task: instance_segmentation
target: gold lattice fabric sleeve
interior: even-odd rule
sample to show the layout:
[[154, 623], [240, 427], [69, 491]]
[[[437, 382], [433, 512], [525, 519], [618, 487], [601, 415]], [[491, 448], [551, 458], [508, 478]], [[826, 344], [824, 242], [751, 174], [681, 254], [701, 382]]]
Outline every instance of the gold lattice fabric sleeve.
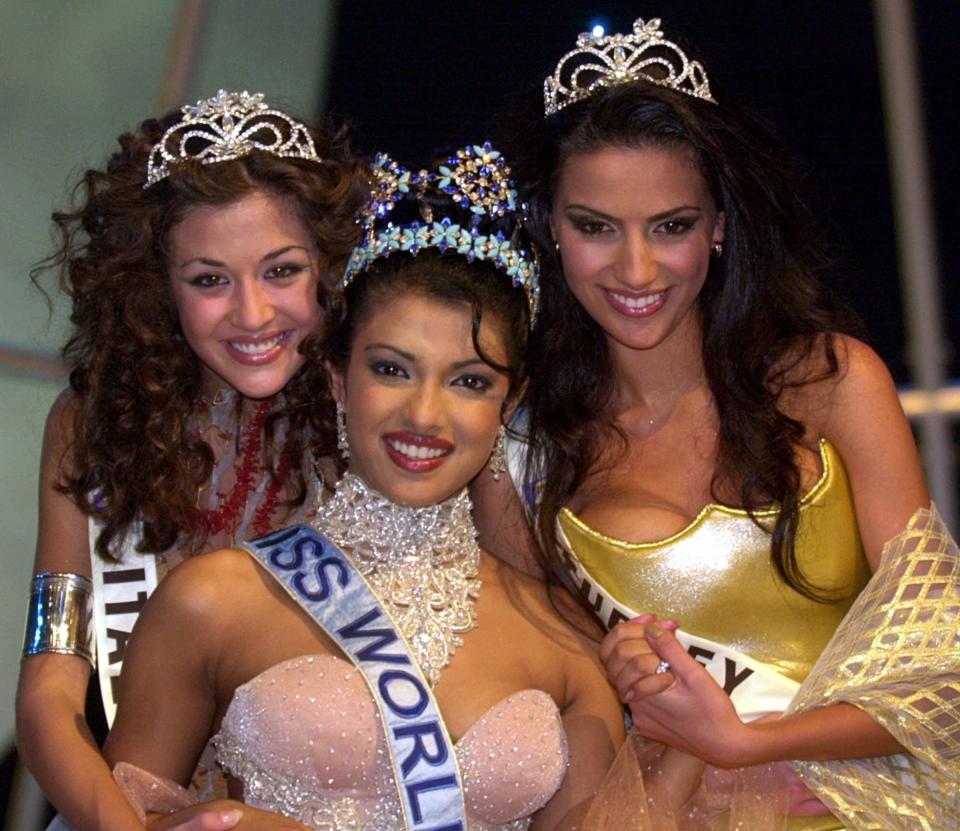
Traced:
[[832, 703], [847, 702], [867, 711], [907, 749], [907, 753], [875, 758], [793, 763], [806, 783], [850, 829], [960, 829], [960, 552], [934, 506], [915, 513], [905, 530], [886, 543], [878, 570], [850, 610], [790, 706], [790, 712], [799, 712]]

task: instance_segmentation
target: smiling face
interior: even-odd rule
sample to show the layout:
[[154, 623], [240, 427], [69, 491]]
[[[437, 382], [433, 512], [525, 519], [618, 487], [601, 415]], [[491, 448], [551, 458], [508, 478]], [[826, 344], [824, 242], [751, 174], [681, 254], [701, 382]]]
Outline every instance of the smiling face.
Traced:
[[706, 183], [689, 149], [650, 147], [639, 149], [606, 147], [596, 151], [571, 155], [561, 168], [551, 212], [551, 228], [559, 247], [566, 282], [580, 303], [613, 342], [632, 349], [653, 349], [677, 332], [698, 331], [696, 300], [706, 278], [712, 245], [723, 240], [723, 215], [717, 210]]
[[[370, 315], [356, 327], [344, 374], [333, 372], [334, 395], [344, 405], [350, 449], [350, 470], [395, 503], [419, 507], [438, 503], [457, 493], [482, 469], [491, 452], [509, 385], [508, 377], [483, 361], [474, 346], [470, 305], [444, 302], [418, 294], [395, 294], [377, 302]], [[481, 351], [493, 362], [506, 364], [507, 352], [497, 321], [484, 314], [478, 339]]]
[[283, 389], [302, 364], [298, 344], [319, 324], [321, 312], [317, 297], [320, 268], [316, 248], [301, 220], [285, 201], [256, 192], [224, 206], [199, 206], [193, 209], [169, 232], [169, 270], [173, 297], [184, 338], [202, 364], [203, 389], [209, 395], [226, 384], [251, 399], [270, 397]]

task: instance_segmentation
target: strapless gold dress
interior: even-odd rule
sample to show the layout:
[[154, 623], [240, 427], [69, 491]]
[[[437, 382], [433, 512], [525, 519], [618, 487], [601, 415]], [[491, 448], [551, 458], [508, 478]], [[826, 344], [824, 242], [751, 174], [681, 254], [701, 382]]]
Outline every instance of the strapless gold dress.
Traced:
[[[595, 580], [616, 599], [639, 612], [677, 620], [685, 630], [729, 646], [771, 666], [798, 683], [805, 678], [871, 574], [859, 536], [848, 476], [837, 451], [825, 440], [819, 443], [823, 474], [802, 500], [796, 546], [797, 560], [802, 573], [822, 592], [834, 599], [829, 603], [816, 602], [786, 586], [771, 562], [769, 533], [757, 525], [744, 510], [713, 504], [706, 506], [684, 529], [666, 539], [644, 543], [631, 543], [604, 535], [586, 525], [568, 509], [561, 510], [558, 521], [572, 553]], [[765, 509], [755, 514], [762, 524], [771, 529], [777, 511]]]
[[[638, 612], [676, 620], [686, 631], [729, 646], [767, 664], [795, 682], [803, 682], [871, 575], [859, 535], [848, 475], [837, 451], [824, 439], [819, 445], [822, 476], [802, 499], [795, 552], [802, 574], [832, 601], [828, 603], [817, 602], [786, 586], [771, 562], [769, 530], [777, 515], [776, 508], [755, 512], [762, 528], [745, 511], [717, 504], [706, 505], [684, 529], [666, 539], [636, 544], [602, 534], [584, 523], [570, 509], [562, 509], [558, 518], [562, 538], [587, 572], [617, 600]], [[790, 819], [789, 831], [823, 831], [844, 827], [834, 818]]]

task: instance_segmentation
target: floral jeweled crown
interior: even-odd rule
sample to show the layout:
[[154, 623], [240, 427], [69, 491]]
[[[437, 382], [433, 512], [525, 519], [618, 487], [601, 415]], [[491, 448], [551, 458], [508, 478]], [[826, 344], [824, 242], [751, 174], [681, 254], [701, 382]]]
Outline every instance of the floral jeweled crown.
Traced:
[[544, 80], [544, 101], [545, 115], [549, 116], [578, 101], [588, 97], [598, 88], [615, 86], [637, 80], [644, 80], [714, 103], [705, 69], [699, 62], [690, 60], [676, 44], [663, 38], [658, 17], [645, 22], [639, 18], [634, 22], [632, 34], [614, 34], [605, 37], [583, 32], [577, 39], [577, 47], [561, 58], [553, 74]]
[[304, 124], [265, 103], [263, 94], [220, 90], [216, 96], [181, 108], [182, 120], [170, 127], [153, 147], [149, 155], [145, 189], [169, 176], [171, 166], [187, 161], [197, 161], [208, 164], [240, 158], [258, 149], [279, 157], [291, 157], [320, 162], [310, 132]]
[[[458, 254], [470, 261], [488, 261], [509, 277], [514, 285], [522, 287], [527, 295], [531, 325], [536, 315], [539, 298], [539, 262], [532, 244], [527, 241], [509, 168], [500, 153], [488, 142], [482, 145], [468, 145], [448, 157], [433, 170], [409, 171], [384, 154], [378, 154], [372, 167], [370, 200], [358, 219], [364, 230], [363, 240], [354, 250], [338, 286], [342, 291], [376, 260], [400, 251], [416, 255], [420, 250], [431, 249]], [[449, 205], [451, 214], [459, 212], [465, 216], [460, 221], [444, 215], [443, 202]], [[405, 219], [396, 219], [399, 213], [406, 213]]]

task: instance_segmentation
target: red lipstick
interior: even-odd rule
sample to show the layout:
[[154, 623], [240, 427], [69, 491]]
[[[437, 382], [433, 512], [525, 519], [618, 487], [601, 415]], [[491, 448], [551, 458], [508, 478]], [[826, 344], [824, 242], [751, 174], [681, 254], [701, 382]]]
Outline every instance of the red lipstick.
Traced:
[[403, 431], [396, 431], [383, 435], [382, 440], [390, 460], [403, 470], [414, 473], [422, 473], [431, 471], [442, 465], [446, 458], [453, 451], [455, 446], [447, 440], [437, 437]]

